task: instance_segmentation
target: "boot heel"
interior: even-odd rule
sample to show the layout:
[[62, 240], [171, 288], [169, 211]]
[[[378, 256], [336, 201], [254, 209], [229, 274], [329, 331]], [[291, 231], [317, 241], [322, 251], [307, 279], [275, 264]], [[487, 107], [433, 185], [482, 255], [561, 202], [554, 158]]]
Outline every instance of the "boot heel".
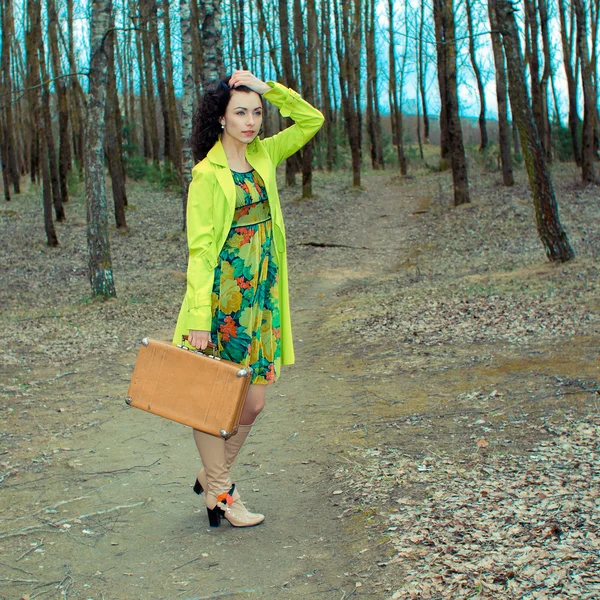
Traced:
[[223, 511], [218, 507], [211, 509], [207, 507], [208, 518], [210, 527], [219, 527], [221, 519], [223, 516]]
[[193, 491], [197, 494], [199, 495], [203, 493], [203, 488], [198, 479], [197, 479], [193, 487]]

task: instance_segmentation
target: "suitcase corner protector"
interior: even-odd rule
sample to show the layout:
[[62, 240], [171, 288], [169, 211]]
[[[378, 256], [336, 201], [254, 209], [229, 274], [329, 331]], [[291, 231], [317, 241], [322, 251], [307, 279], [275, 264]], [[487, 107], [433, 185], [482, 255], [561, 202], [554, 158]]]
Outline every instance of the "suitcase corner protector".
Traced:
[[130, 397], [127, 397], [125, 400], [126, 404], [130, 406], [131, 406], [131, 405], [133, 401], [134, 400]]

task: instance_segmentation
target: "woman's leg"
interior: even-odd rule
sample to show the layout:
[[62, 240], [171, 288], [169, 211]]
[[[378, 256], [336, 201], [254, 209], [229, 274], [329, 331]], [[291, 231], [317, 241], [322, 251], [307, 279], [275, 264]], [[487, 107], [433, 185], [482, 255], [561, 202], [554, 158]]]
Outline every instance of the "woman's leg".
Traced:
[[[241, 448], [245, 442], [252, 428], [254, 422], [257, 416], [262, 410], [265, 404], [265, 399], [266, 385], [250, 385], [245, 402], [237, 433], [230, 438], [224, 441], [225, 449], [225, 458], [227, 469], [230, 469]], [[197, 482], [194, 488], [197, 493], [201, 493], [206, 488], [207, 483], [205, 470], [203, 466], [197, 474]]]
[[265, 401], [266, 385], [252, 384], [249, 388], [240, 420], [240, 424], [245, 425], [252, 425], [258, 415], [263, 409], [265, 405]]
[[[250, 385], [245, 402], [237, 433], [228, 439], [223, 441], [225, 450], [225, 463], [228, 470], [230, 469], [241, 448], [245, 442], [252, 428], [254, 422], [257, 416], [262, 410], [265, 404], [265, 399], [266, 385]], [[197, 482], [193, 488], [198, 494], [207, 488], [207, 481], [205, 467], [203, 466], [197, 474]], [[196, 432], [195, 437], [199, 451], [201, 446], [197, 443], [205, 434], [200, 434], [200, 432]]]

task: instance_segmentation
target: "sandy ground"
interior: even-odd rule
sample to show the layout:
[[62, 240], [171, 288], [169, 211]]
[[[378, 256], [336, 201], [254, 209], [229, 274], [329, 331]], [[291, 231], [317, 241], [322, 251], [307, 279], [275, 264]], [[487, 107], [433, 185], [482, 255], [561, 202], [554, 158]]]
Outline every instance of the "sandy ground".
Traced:
[[[2, 427], [0, 541], [0, 598], [186, 599], [215, 598], [388, 598], [401, 587], [413, 563], [396, 559], [399, 530], [390, 530], [389, 516], [399, 509], [387, 476], [371, 469], [384, 453], [391, 469], [401, 454], [417, 468], [439, 454], [478, 463], [488, 453], [526, 454], [533, 443], [552, 435], [538, 424], [597, 415], [598, 381], [597, 190], [578, 187], [567, 168], [559, 184], [564, 222], [577, 252], [576, 262], [549, 266], [537, 237], [524, 181], [508, 193], [496, 184], [499, 175], [482, 173], [474, 182], [472, 206], [452, 208], [448, 175], [425, 173], [404, 182], [391, 173], [365, 175], [362, 191], [347, 188], [348, 176], [316, 174], [316, 199], [300, 202], [294, 189], [282, 193], [288, 231], [297, 364], [284, 370], [233, 471], [246, 505], [267, 515], [265, 523], [253, 529], [209, 528], [203, 503], [190, 489], [200, 463], [188, 429], [125, 406], [124, 400], [139, 341], [144, 335], [169, 340], [184, 289], [185, 241], [178, 229], [179, 199], [147, 185], [135, 186], [128, 215], [130, 232], [111, 235], [118, 298], [104, 303], [90, 300], [85, 271], [84, 205], [77, 197], [67, 208], [68, 223], [58, 225], [59, 249], [44, 247], [36, 189], [3, 208], [0, 228], [3, 326], [1, 411]], [[393, 485], [418, 505], [436, 482], [406, 479]]]

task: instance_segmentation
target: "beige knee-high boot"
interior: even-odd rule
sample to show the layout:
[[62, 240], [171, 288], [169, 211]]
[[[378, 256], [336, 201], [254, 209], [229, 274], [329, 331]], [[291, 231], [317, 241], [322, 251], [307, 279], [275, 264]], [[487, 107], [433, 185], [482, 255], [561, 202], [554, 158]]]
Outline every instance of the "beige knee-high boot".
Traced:
[[206, 503], [210, 526], [219, 527], [221, 518], [226, 518], [233, 526], [244, 527], [256, 525], [264, 521], [264, 515], [248, 512], [231, 482], [226, 460], [225, 440], [199, 431], [194, 429], [194, 437], [204, 466], [205, 476]]
[[[230, 470], [241, 448], [245, 442], [254, 424], [245, 425], [239, 424], [237, 433], [225, 441], [225, 457], [228, 470]], [[197, 494], [201, 494], [206, 487], [206, 475], [204, 467], [198, 472], [197, 480], [194, 486], [194, 490]]]

